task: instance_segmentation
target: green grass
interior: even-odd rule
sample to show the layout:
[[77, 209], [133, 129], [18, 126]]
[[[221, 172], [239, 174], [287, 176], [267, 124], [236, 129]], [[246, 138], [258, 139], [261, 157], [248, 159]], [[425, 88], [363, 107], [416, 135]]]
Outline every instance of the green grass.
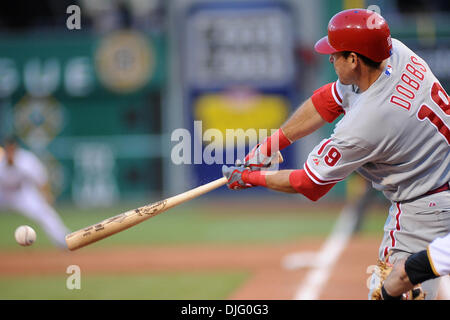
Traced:
[[67, 277], [61, 276], [40, 276], [0, 277], [0, 300], [37, 300], [77, 300], [81, 299], [90, 300], [149, 300], [153, 299], [164, 300], [198, 299], [202, 300], [215, 299], [226, 299], [248, 276], [245, 272], [225, 273], [215, 273], [211, 272], [202, 274], [188, 273], [137, 274], [131, 275], [122, 274], [118, 275], [81, 276], [81, 289], [68, 290], [66, 286]]
[[361, 230], [361, 234], [368, 236], [380, 236], [380, 241], [383, 234], [383, 230], [384, 224], [388, 215], [388, 210], [377, 209], [373, 209], [368, 211], [366, 216], [364, 219]]
[[[236, 204], [232, 206], [184, 205], [170, 210], [130, 229], [103, 240], [86, 248], [91, 249], [124, 246], [141, 246], [207, 244], [250, 244], [281, 243], [287, 241], [300, 241], [314, 237], [324, 239], [330, 232], [338, 216], [340, 209], [320, 207], [284, 207], [277, 209], [262, 206], [243, 208]], [[68, 275], [4, 276], [0, 275], [0, 299], [56, 299], [83, 299], [87, 300], [96, 299], [150, 299], [167, 300], [190, 299], [225, 299], [245, 281], [249, 275], [245, 270], [241, 272], [230, 272], [222, 271], [201, 273], [191, 272], [162, 272], [132, 274], [128, 273], [95, 275], [91, 274], [82, 275], [81, 290], [69, 290], [65, 287]], [[0, 251], [29, 250], [18, 246], [14, 239], [14, 231], [17, 226], [27, 224], [35, 228], [38, 238], [32, 249], [37, 250], [53, 247], [39, 226], [21, 215], [12, 212], [2, 213], [0, 215]], [[143, 204], [129, 204], [114, 208], [81, 210], [73, 207], [58, 207], [57, 209], [66, 225], [72, 230], [77, 230]], [[374, 208], [367, 213], [360, 234], [381, 237], [383, 225], [387, 214], [386, 210]]]
[[[254, 243], [278, 243], [306, 237], [323, 237], [330, 233], [340, 209], [333, 210], [327, 209], [282, 209], [274, 214], [271, 209], [260, 208], [254, 211], [217, 208], [205, 206], [192, 206], [184, 205], [163, 213], [136, 226], [90, 246], [95, 247], [138, 245], [171, 245], [209, 243], [213, 244]], [[39, 248], [53, 247], [46, 235], [37, 224], [18, 214], [10, 212], [0, 214], [0, 250], [18, 248], [13, 235], [16, 227], [25, 223], [35, 228], [37, 235], [37, 241], [33, 246]], [[96, 223], [134, 207], [132, 205], [106, 209], [93, 209], [85, 210], [68, 207], [57, 208], [65, 224], [72, 230], [77, 230]], [[364, 221], [362, 232], [368, 234], [380, 234], [387, 214], [379, 209], [369, 211]]]
[[[130, 229], [99, 242], [91, 246], [146, 245], [209, 243], [254, 243], [283, 242], [301, 237], [324, 236], [330, 231], [337, 216], [325, 210], [311, 213], [306, 212], [300, 213], [290, 209], [274, 214], [269, 214], [265, 212], [241, 212], [232, 210], [228, 213], [203, 206], [182, 206], [163, 213], [140, 224]], [[13, 249], [17, 247], [13, 236], [15, 228], [23, 223], [34, 227], [37, 233], [37, 242], [32, 246], [39, 247], [52, 247], [46, 235], [37, 224], [17, 214], [11, 212], [4, 214], [0, 214], [0, 249]], [[94, 210], [96, 209], [84, 210], [72, 208], [57, 208], [65, 224], [72, 230], [77, 230], [96, 223], [131, 208], [129, 206], [110, 209]]]

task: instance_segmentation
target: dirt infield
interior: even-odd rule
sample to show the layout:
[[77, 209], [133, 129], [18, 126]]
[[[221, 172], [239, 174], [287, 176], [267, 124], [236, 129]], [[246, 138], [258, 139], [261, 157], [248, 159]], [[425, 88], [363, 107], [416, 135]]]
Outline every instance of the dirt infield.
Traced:
[[[322, 243], [322, 239], [304, 239], [295, 243], [271, 245], [209, 245], [165, 247], [115, 248], [105, 249], [87, 248], [74, 252], [60, 252], [52, 250], [44, 251], [31, 249], [18, 252], [0, 252], [0, 275], [28, 275], [57, 274], [66, 275], [66, 268], [70, 265], [79, 265], [84, 274], [113, 273], [133, 273], [183, 271], [195, 272], [212, 271], [248, 271], [252, 276], [227, 298], [232, 299], [292, 299], [311, 267], [289, 270], [282, 266], [282, 262], [286, 255], [297, 252], [318, 252]], [[319, 298], [324, 299], [367, 299], [366, 281], [369, 276], [366, 272], [368, 266], [375, 263], [379, 239], [374, 237], [354, 237], [342, 254], [333, 269], [326, 285]]]

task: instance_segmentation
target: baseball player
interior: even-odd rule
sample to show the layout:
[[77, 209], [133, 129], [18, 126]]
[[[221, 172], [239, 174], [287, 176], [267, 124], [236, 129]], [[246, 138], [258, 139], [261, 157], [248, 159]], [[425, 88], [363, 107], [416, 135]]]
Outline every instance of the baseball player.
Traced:
[[[339, 79], [320, 88], [296, 110], [280, 129], [249, 153], [241, 166], [222, 167], [223, 174], [228, 178], [228, 188], [235, 189], [262, 186], [282, 192], [299, 193], [314, 201], [320, 199], [338, 182], [343, 180], [354, 170], [371, 182], [374, 188], [382, 192], [392, 204], [384, 228], [384, 235], [379, 250], [379, 259], [388, 258], [391, 263], [425, 249], [432, 239], [450, 233], [450, 98], [430, 69], [427, 63], [401, 42], [391, 38], [388, 24], [380, 15], [365, 9], [351, 9], [337, 13], [329, 22], [328, 35], [318, 41], [314, 49], [321, 54], [328, 54]], [[261, 170], [268, 166], [278, 151], [319, 128], [326, 122], [333, 122], [341, 113], [345, 116], [336, 124], [333, 134], [319, 143], [309, 155], [302, 169], [274, 171]], [[428, 299], [434, 298], [438, 288], [437, 278], [422, 284]], [[374, 273], [372, 277], [371, 292], [379, 282], [379, 277]]]
[[40, 224], [51, 240], [55, 245], [61, 248], [66, 248], [65, 240], [65, 236], [69, 231], [64, 224], [55, 210], [49, 205], [48, 200], [50, 195], [46, 169], [34, 154], [28, 151], [18, 147], [17, 143], [14, 138], [9, 138], [5, 140], [3, 157], [0, 160], [0, 209], [10, 209], [18, 212]]
[[383, 300], [398, 300], [402, 299], [402, 294], [412, 289], [414, 286], [427, 280], [450, 274], [450, 233], [446, 236], [435, 239], [426, 249], [411, 255], [406, 259], [398, 261], [394, 266], [391, 272], [384, 282], [381, 288], [381, 295]]

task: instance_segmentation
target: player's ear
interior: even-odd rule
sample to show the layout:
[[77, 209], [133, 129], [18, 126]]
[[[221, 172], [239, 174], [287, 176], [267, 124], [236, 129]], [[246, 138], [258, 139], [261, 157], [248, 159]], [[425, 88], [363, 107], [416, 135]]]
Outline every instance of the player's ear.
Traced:
[[351, 62], [356, 68], [356, 64], [357, 65], [359, 61], [358, 60], [358, 55], [356, 53], [352, 52], [351, 52], [350, 56], [351, 60]]

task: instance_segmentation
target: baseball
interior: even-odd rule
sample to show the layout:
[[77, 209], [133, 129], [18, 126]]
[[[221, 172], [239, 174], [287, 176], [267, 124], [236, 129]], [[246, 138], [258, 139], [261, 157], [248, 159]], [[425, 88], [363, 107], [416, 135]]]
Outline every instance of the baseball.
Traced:
[[18, 244], [22, 246], [29, 246], [33, 244], [36, 240], [36, 233], [34, 229], [29, 226], [25, 225], [23, 225], [18, 227], [15, 231], [15, 238]]

